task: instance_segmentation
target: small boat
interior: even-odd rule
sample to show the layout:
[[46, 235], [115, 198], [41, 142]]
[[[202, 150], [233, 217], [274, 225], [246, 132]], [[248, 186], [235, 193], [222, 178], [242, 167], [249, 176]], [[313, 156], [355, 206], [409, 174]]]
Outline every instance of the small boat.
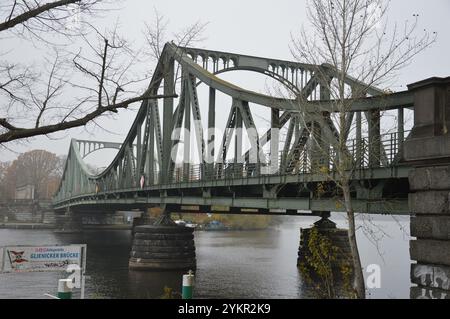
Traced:
[[216, 221], [214, 220], [205, 225], [204, 230], [210, 231], [221, 230], [229, 230], [229, 227], [225, 226], [224, 224], [219, 221]]
[[177, 220], [173, 221], [178, 225], [181, 226], [186, 226], [186, 222], [183, 220]]

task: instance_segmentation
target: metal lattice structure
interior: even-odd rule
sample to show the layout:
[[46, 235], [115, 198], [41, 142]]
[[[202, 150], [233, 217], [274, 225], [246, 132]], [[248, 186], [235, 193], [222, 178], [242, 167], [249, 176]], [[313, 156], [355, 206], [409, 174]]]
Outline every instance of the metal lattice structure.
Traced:
[[[323, 198], [312, 196], [317, 183], [331, 183], [329, 176], [333, 174], [334, 144], [338, 132], [329, 115], [334, 112], [333, 102], [320, 74], [326, 74], [331, 82], [339, 73], [329, 65], [313, 65], [200, 49], [179, 47], [167, 42], [146, 93], [156, 95], [160, 89], [167, 95], [173, 94], [179, 85], [177, 106], [174, 98], [143, 101], [135, 119], [123, 143], [72, 140], [61, 184], [54, 198], [54, 209], [73, 208], [94, 210], [100, 206], [112, 209], [127, 207], [137, 208], [154, 205], [165, 205], [170, 211], [182, 211], [191, 208], [206, 213], [220, 206], [231, 212], [300, 214], [298, 210], [313, 211], [336, 211], [341, 209], [331, 194]], [[409, 168], [399, 164], [400, 153], [406, 134], [404, 128], [404, 108], [413, 108], [413, 96], [409, 91], [389, 94], [348, 76], [345, 83], [352, 88], [365, 88], [366, 96], [353, 100], [346, 116], [347, 149], [353, 158], [354, 167], [352, 179], [356, 210], [363, 212], [380, 212], [407, 213], [407, 177]], [[278, 81], [288, 89], [294, 98], [278, 98], [244, 89], [221, 79], [218, 75], [229, 71], [251, 71], [266, 75]], [[214, 149], [216, 135], [205, 136], [202, 118], [207, 119], [208, 128], [215, 127], [216, 95], [217, 90], [231, 98], [232, 103], [219, 149]], [[100, 148], [118, 148], [118, 154], [101, 174], [92, 175], [83, 161], [85, 156]], [[264, 132], [257, 132], [250, 104], [271, 109], [271, 128]], [[395, 133], [380, 134], [381, 113], [387, 110], [397, 110], [397, 128]], [[183, 126], [190, 131], [192, 125], [198, 152], [199, 164], [189, 164], [190, 140], [179, 133]], [[197, 89], [200, 83], [206, 85], [210, 91], [208, 105], [200, 105]], [[241, 148], [244, 129], [257, 134], [250, 148], [245, 150]], [[184, 164], [180, 167], [171, 157], [180, 143], [184, 144]], [[321, 135], [321, 152], [317, 152], [312, 141], [312, 131]], [[273, 130], [282, 128], [287, 132], [283, 142]], [[361, 128], [363, 118], [367, 118], [368, 134], [364, 135]], [[269, 157], [262, 150], [266, 144], [270, 144]], [[227, 153], [234, 148], [234, 157], [230, 160]], [[349, 133], [352, 124], [356, 129], [352, 137]]]

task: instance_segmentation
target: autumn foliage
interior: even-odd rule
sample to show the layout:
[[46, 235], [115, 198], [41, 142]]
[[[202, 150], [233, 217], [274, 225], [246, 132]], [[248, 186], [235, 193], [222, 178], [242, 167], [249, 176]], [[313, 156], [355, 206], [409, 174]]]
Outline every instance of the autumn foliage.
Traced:
[[15, 199], [16, 189], [21, 186], [30, 185], [34, 187], [35, 199], [50, 199], [56, 190], [63, 171], [64, 159], [53, 153], [43, 150], [33, 150], [19, 155], [17, 159], [11, 162], [0, 162], [0, 199], [7, 200]]

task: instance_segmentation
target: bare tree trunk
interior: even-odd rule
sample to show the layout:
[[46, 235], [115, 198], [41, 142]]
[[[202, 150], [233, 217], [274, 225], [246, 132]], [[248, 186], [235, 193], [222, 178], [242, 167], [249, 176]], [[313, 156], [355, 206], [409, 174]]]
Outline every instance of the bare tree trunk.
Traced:
[[358, 299], [365, 299], [365, 286], [364, 279], [360, 257], [356, 238], [355, 215], [352, 206], [350, 195], [350, 190], [349, 185], [347, 180], [342, 186], [347, 215], [349, 225], [348, 234], [349, 242], [351, 251], [353, 268], [354, 274], [354, 281], [353, 285]]
[[[435, 42], [436, 32], [432, 36], [425, 30], [422, 36], [416, 35], [418, 25], [416, 16], [414, 23], [405, 23], [404, 32], [397, 30], [397, 26], [393, 25], [393, 32], [389, 32], [390, 26], [387, 21], [387, 14], [390, 2], [381, 0], [338, 0], [332, 1], [312, 0], [307, 3], [307, 13], [311, 28], [302, 28], [299, 39], [293, 38], [292, 51], [299, 61], [319, 66], [326, 63], [333, 67], [333, 75], [319, 67], [315, 75], [320, 77], [318, 82], [325, 90], [325, 100], [331, 100], [337, 112], [339, 126], [337, 130], [339, 134], [338, 141], [333, 138], [332, 146], [337, 155], [334, 171], [330, 179], [335, 181], [338, 188], [342, 189], [349, 225], [348, 234], [354, 270], [354, 288], [358, 298], [365, 298], [365, 285], [356, 238], [355, 214], [352, 205], [352, 199], [350, 193], [350, 178], [355, 166], [353, 155], [349, 152], [346, 144], [348, 140], [349, 128], [352, 124], [351, 111], [355, 98], [366, 96], [368, 89], [389, 80], [398, 70], [405, 66], [418, 54]], [[354, 76], [358, 82], [349, 81], [348, 72], [358, 72]], [[300, 102], [299, 107], [306, 117], [310, 114]], [[323, 110], [317, 110], [316, 115], [323, 117]], [[328, 156], [326, 149], [323, 156]], [[330, 118], [326, 121], [334, 122]]]

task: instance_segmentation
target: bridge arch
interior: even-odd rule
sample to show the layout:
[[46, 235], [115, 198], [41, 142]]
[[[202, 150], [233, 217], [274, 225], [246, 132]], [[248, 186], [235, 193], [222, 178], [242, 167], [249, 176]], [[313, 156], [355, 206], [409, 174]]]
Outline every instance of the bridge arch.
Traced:
[[122, 144], [120, 143], [112, 142], [96, 141], [86, 140], [82, 140], [76, 139], [76, 144], [80, 153], [81, 158], [83, 159], [87, 157], [89, 155], [97, 151], [104, 149], [116, 149], [116, 150], [120, 149], [120, 148]]

